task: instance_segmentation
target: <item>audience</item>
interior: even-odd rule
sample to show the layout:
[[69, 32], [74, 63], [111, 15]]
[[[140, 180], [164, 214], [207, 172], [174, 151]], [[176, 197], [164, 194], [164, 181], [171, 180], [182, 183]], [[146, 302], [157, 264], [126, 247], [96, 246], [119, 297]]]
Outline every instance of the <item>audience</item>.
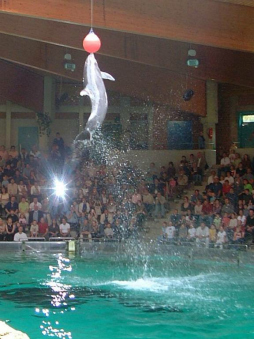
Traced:
[[[145, 220], [156, 218], [167, 218], [170, 200], [181, 197], [192, 183], [199, 186], [202, 182], [206, 166], [205, 156], [201, 151], [188, 157], [183, 156], [177, 167], [169, 160], [167, 168], [151, 162], [146, 174], [126, 162], [113, 167], [92, 159], [84, 160], [77, 168], [71, 167], [71, 159], [66, 155], [64, 139], [57, 133], [48, 158], [43, 157], [35, 146], [29, 154], [23, 147], [19, 154], [13, 145], [8, 152], [3, 145], [0, 149], [0, 215], [0, 241], [24, 241], [26, 232], [31, 238], [42, 237], [46, 239], [53, 237], [81, 237], [90, 241], [101, 239], [115, 239], [120, 240], [130, 237], [136, 237], [138, 231], [143, 229]], [[165, 222], [163, 235], [160, 240], [180, 244], [187, 242], [194, 242], [199, 246], [212, 246], [221, 248], [230, 243], [236, 246], [243, 243], [248, 244], [253, 243], [254, 227], [254, 176], [250, 157], [246, 154], [242, 157], [233, 149], [229, 155], [224, 153], [219, 166], [211, 170], [204, 193], [196, 188], [192, 197], [184, 196], [180, 212], [176, 209], [170, 214], [169, 219]], [[64, 198], [56, 197], [52, 191], [53, 179], [50, 174], [60, 175], [68, 172], [67, 193]]]

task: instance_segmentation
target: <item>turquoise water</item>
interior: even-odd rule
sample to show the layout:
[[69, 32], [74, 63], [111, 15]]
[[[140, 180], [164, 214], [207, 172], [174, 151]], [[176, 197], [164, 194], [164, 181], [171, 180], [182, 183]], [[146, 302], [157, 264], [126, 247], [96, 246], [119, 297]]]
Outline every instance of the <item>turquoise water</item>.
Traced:
[[48, 337], [82, 339], [136, 338], [140, 339], [187, 338], [254, 338], [254, 266], [238, 266], [234, 263], [215, 263], [207, 261], [188, 261], [178, 258], [160, 255], [135, 257], [114, 254], [96, 255], [86, 258], [66, 257], [66, 254], [43, 254], [37, 253], [17, 254], [1, 254], [0, 279], [0, 319], [9, 321], [11, 326], [27, 333], [31, 339], [36, 339]]

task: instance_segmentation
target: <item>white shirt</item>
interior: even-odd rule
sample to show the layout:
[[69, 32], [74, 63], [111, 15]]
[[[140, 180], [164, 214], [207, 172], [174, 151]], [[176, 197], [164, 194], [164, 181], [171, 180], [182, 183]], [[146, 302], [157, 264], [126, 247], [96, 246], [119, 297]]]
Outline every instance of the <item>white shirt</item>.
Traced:
[[238, 220], [240, 221], [242, 226], [245, 226], [246, 222], [246, 216], [242, 215], [244, 216], [238, 216], [237, 219]]
[[19, 232], [15, 234], [14, 237], [14, 241], [18, 242], [19, 241], [28, 240], [27, 236], [24, 232], [20, 233]]
[[195, 228], [191, 228], [188, 230], [188, 234], [190, 238], [194, 238], [196, 235], [196, 229]]
[[205, 237], [209, 237], [209, 228], [205, 226], [206, 227], [202, 229], [201, 226], [199, 226], [196, 231], [196, 236], [199, 236], [197, 237], [201, 236]]
[[223, 167], [224, 166], [230, 165], [230, 159], [228, 157], [223, 157], [225, 158], [222, 158], [220, 163]]
[[70, 229], [70, 224], [66, 223], [66, 224], [61, 223], [63, 224], [60, 224], [59, 228], [62, 233], [67, 234], [69, 233]]
[[224, 231], [221, 232], [220, 230], [217, 234], [217, 243], [224, 243], [225, 242], [226, 232]]
[[168, 226], [165, 231], [165, 234], [168, 236], [166, 237], [170, 239], [174, 238], [175, 228], [174, 226]]
[[37, 202], [37, 204], [36, 204], [33, 202], [32, 202], [29, 207], [30, 207], [30, 210], [33, 211], [34, 211], [34, 206], [37, 205], [38, 206], [38, 210], [41, 210], [42, 206], [41, 203]]

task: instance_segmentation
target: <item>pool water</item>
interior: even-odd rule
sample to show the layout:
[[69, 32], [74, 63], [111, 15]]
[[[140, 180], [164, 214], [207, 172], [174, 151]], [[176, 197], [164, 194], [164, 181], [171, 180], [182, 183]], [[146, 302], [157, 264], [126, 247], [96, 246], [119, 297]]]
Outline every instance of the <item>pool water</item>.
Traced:
[[102, 339], [117, 338], [122, 339], [136, 338], [140, 339], [187, 338], [254, 338], [254, 285], [253, 281], [254, 266], [238, 266], [234, 263], [217, 263], [206, 261], [185, 260], [175, 257], [156, 255], [131, 258], [130, 256], [115, 254], [94, 255], [86, 258], [68, 257], [64, 254], [21, 253], [11, 254], [1, 254], [0, 277], [0, 320], [8, 321], [9, 325], [26, 333], [33, 339], [52, 337], [70, 339], [98, 338]]

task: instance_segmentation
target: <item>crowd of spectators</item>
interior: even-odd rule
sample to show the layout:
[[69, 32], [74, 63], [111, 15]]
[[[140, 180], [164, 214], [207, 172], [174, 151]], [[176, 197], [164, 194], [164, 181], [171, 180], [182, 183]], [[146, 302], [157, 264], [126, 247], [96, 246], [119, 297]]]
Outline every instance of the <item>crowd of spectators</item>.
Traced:
[[[17, 241], [29, 238], [35, 239], [41, 238], [46, 239], [60, 237], [78, 237], [89, 240], [108, 239], [122, 240], [136, 235], [143, 229], [144, 221], [148, 219], [168, 218], [169, 204], [176, 197], [181, 198], [185, 189], [190, 187], [191, 183], [202, 185], [207, 165], [202, 151], [187, 157], [183, 156], [178, 165], [174, 166], [173, 162], [169, 162], [167, 166], [157, 167], [153, 161], [145, 172], [127, 162], [111, 165], [89, 158], [74, 166], [71, 155], [67, 150], [61, 135], [57, 133], [50, 154], [42, 156], [35, 146], [29, 153], [23, 148], [18, 152], [13, 145], [8, 152], [4, 146], [0, 146], [0, 182], [1, 186], [0, 203], [0, 241]], [[254, 226], [254, 180], [252, 163], [246, 154], [242, 159], [233, 149], [228, 156], [224, 154], [219, 165], [208, 177], [205, 192], [196, 189], [190, 199], [184, 196], [181, 208], [170, 213], [169, 219], [163, 226], [163, 233], [159, 240], [183, 242], [187, 240], [208, 245], [220, 246], [225, 242], [235, 243], [252, 242]], [[56, 180], [63, 181], [66, 190], [64, 195], [55, 194], [54, 187]]]
[[206, 183], [205, 190], [201, 192], [196, 188], [191, 198], [184, 196], [180, 210], [176, 209], [170, 216], [169, 223], [163, 224], [163, 231], [162, 235], [159, 239], [163, 241], [176, 242], [194, 242], [198, 245], [221, 247], [230, 246], [236, 247], [240, 244], [249, 244], [253, 243], [254, 237], [254, 186], [253, 163], [247, 153], [242, 157], [237, 153], [235, 149], [231, 149], [230, 154], [224, 153], [219, 164], [210, 172]]

